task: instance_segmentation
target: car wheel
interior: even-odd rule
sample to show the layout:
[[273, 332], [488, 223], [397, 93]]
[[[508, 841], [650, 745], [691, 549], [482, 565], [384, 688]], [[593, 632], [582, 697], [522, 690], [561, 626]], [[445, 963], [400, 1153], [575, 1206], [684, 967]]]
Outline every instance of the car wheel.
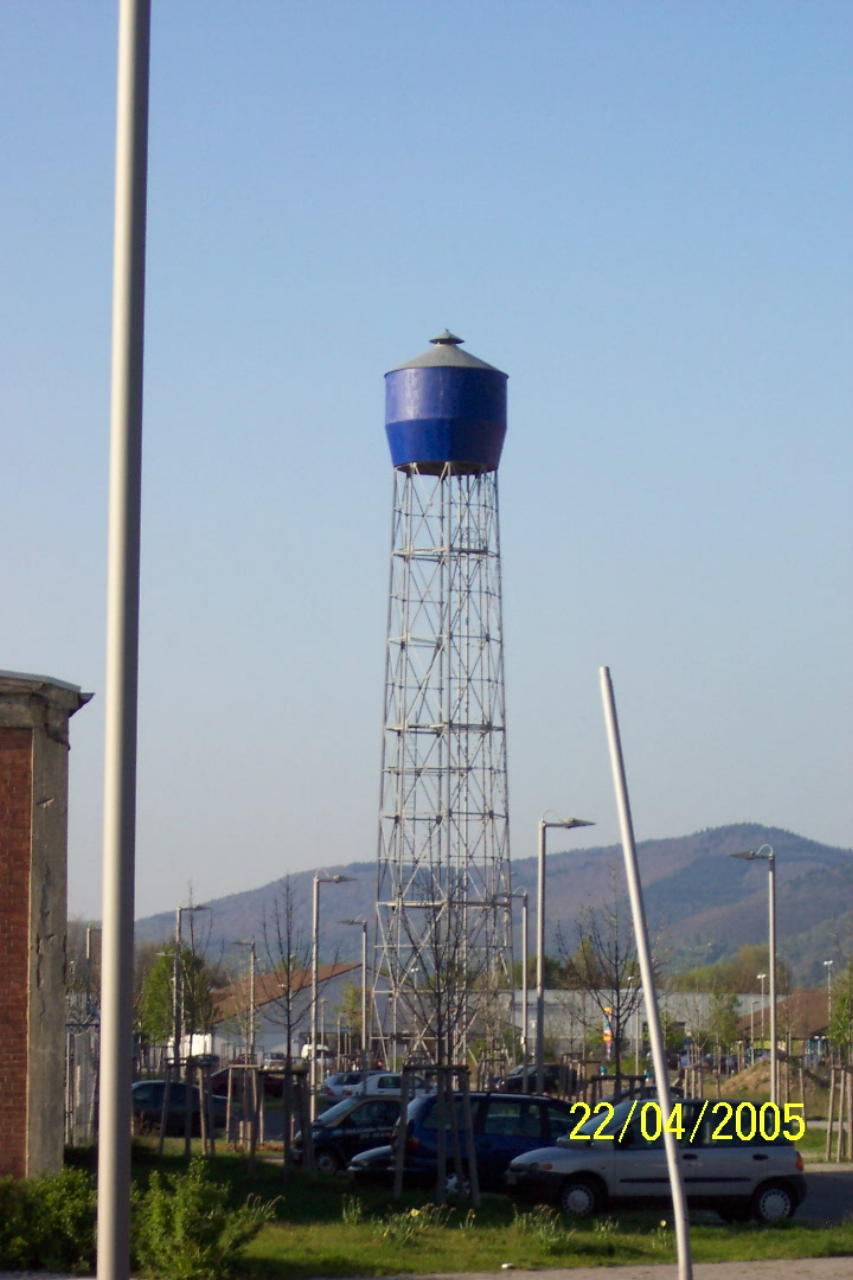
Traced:
[[471, 1193], [470, 1181], [466, 1170], [461, 1175], [454, 1172], [449, 1172], [446, 1177], [445, 1186], [446, 1195], [450, 1197], [469, 1197]]
[[318, 1172], [330, 1175], [336, 1173], [340, 1168], [340, 1161], [336, 1153], [329, 1149], [321, 1149], [315, 1153], [315, 1165]]
[[578, 1218], [586, 1218], [593, 1217], [601, 1211], [603, 1198], [602, 1194], [598, 1186], [591, 1180], [579, 1177], [570, 1179], [563, 1184], [560, 1196], [560, 1203], [564, 1213], [571, 1217]]
[[768, 1183], [758, 1188], [753, 1197], [752, 1204], [752, 1214], [757, 1221], [763, 1223], [774, 1223], [787, 1220], [793, 1215], [796, 1207], [794, 1196], [788, 1187], [782, 1183]]

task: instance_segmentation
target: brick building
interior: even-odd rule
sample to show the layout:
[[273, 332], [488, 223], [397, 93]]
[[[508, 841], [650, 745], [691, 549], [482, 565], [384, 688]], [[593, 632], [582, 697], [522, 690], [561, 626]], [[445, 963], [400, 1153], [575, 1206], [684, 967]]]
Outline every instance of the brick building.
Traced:
[[64, 999], [67, 869], [68, 719], [92, 697], [70, 684], [44, 677], [0, 672], [0, 985], [0, 1175], [31, 1176], [58, 1171], [62, 1166], [64, 1130]]

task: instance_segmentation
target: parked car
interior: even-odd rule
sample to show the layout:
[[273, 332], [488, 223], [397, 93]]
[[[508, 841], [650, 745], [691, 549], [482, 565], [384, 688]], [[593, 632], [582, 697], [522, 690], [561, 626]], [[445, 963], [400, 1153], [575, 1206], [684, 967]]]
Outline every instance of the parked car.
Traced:
[[[393, 1098], [365, 1098], [353, 1097], [342, 1100], [317, 1117], [311, 1128], [316, 1168], [321, 1172], [330, 1174], [344, 1168], [357, 1153], [380, 1144], [389, 1143], [400, 1113], [400, 1101]], [[301, 1160], [303, 1155], [303, 1139], [300, 1131], [295, 1135], [294, 1150], [297, 1160]]]
[[[576, 1089], [577, 1073], [572, 1067], [562, 1067], [558, 1064], [544, 1064], [543, 1071], [544, 1093], [553, 1094], [558, 1092], [571, 1093]], [[502, 1091], [514, 1093], [523, 1092], [536, 1093], [538, 1080], [537, 1069], [533, 1064], [523, 1068], [519, 1066], [511, 1069], [498, 1083], [496, 1087]], [[523, 1088], [526, 1076], [527, 1088]]]
[[[137, 1133], [159, 1130], [161, 1121], [166, 1080], [138, 1080], [132, 1084], [132, 1113], [134, 1128]], [[187, 1094], [185, 1082], [172, 1080], [169, 1085], [168, 1109], [166, 1120], [166, 1134], [181, 1135], [185, 1132], [185, 1118], [187, 1107]], [[190, 1097], [191, 1133], [198, 1136], [200, 1130], [200, 1097], [198, 1089], [193, 1086]], [[215, 1129], [224, 1127], [226, 1119], [226, 1100], [213, 1094], [210, 1100]]]
[[[480, 1185], [486, 1189], [503, 1190], [503, 1174], [513, 1157], [569, 1132], [575, 1122], [568, 1102], [541, 1096], [494, 1093], [470, 1093], [474, 1148]], [[434, 1185], [437, 1175], [438, 1095], [429, 1094], [413, 1100], [409, 1105], [406, 1121], [404, 1181], [407, 1185], [427, 1187]], [[390, 1182], [395, 1167], [391, 1145], [361, 1152], [350, 1161], [349, 1170], [357, 1180]], [[467, 1177], [468, 1170], [464, 1155], [461, 1170], [454, 1167], [452, 1134], [453, 1120], [449, 1114], [445, 1121], [448, 1177], [452, 1180]], [[462, 1153], [465, 1149], [461, 1113], [461, 1095], [456, 1095], [455, 1118]]]
[[[616, 1105], [606, 1126], [598, 1113], [555, 1145], [528, 1151], [513, 1158], [506, 1173], [506, 1188], [515, 1199], [557, 1203], [570, 1217], [591, 1217], [614, 1205], [644, 1205], [670, 1201], [670, 1186], [663, 1137], [648, 1138], [657, 1130], [654, 1113], [645, 1124], [636, 1103], [626, 1100]], [[686, 1195], [691, 1206], [716, 1209], [725, 1220], [744, 1220], [751, 1216], [762, 1222], [775, 1222], [790, 1218], [807, 1193], [801, 1155], [787, 1138], [744, 1140], [732, 1127], [719, 1124], [718, 1102], [705, 1116], [702, 1100], [686, 1100], [678, 1104], [683, 1130], [678, 1142]]]
[[329, 1101], [336, 1102], [353, 1096], [363, 1082], [367, 1073], [360, 1070], [349, 1070], [329, 1074], [324, 1080], [320, 1092], [321, 1097]]
[[[402, 1093], [402, 1085], [403, 1077], [401, 1073], [378, 1071], [370, 1071], [353, 1092], [358, 1095], [366, 1097], [375, 1096], [388, 1098], [392, 1097], [399, 1098]], [[427, 1092], [429, 1088], [426, 1080], [420, 1075], [410, 1076], [409, 1083], [410, 1096], [418, 1096]]]
[[[212, 1073], [210, 1077], [210, 1088], [214, 1094], [223, 1098], [227, 1097], [229, 1073], [232, 1077], [232, 1099], [242, 1098], [244, 1073], [241, 1069], [242, 1063], [232, 1063], [230, 1069], [226, 1067]], [[267, 1097], [279, 1097], [283, 1096], [284, 1078], [284, 1071], [276, 1070], [267, 1071], [262, 1069], [257, 1072], [258, 1086], [262, 1088]]]
[[[330, 1047], [319, 1042], [316, 1047], [316, 1058], [318, 1062], [328, 1062], [333, 1059], [334, 1055]], [[303, 1061], [310, 1061], [314, 1053], [313, 1045], [308, 1041], [301, 1048], [300, 1055]]]

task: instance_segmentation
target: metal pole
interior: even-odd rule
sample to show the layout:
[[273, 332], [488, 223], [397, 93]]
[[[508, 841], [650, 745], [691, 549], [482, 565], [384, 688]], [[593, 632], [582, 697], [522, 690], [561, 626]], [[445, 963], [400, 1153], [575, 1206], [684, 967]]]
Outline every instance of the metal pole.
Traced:
[[528, 1063], [529, 993], [528, 984], [528, 933], [529, 897], [528, 892], [525, 888], [522, 892], [522, 1025], [522, 1092], [526, 1094], [529, 1090], [529, 1084], [527, 1067]]
[[368, 1040], [367, 1011], [367, 922], [363, 920], [362, 925], [361, 963], [362, 968], [361, 1015], [361, 1065], [363, 1071], [367, 1069]]
[[545, 852], [547, 824], [541, 819], [538, 825], [537, 858], [537, 905], [536, 938], [537, 955], [536, 970], [536, 1042], [535, 1055], [536, 1077], [536, 1089], [539, 1094], [544, 1093], [544, 1012], [545, 1006], [544, 983], [544, 934], [545, 912]]
[[250, 1016], [249, 1039], [249, 1059], [252, 1065], [257, 1065], [256, 1060], [256, 949], [255, 940], [252, 938], [250, 953]]
[[[664, 1116], [669, 1117], [672, 1110], [668, 1072], [641, 888], [625, 774], [609, 669], [603, 666], [599, 672], [622, 841], [642, 986], [646, 1001], [646, 1010], [658, 1098]], [[676, 1140], [669, 1126], [665, 1124], [663, 1134], [671, 1187], [678, 1259], [678, 1280], [692, 1280], [692, 1263], [687, 1208]]]
[[776, 975], [776, 905], [775, 882], [775, 853], [771, 848], [767, 857], [768, 866], [770, 971], [769, 973], [770, 1025], [771, 1048], [770, 1053], [770, 1101], [774, 1108], [778, 1101], [777, 1040]]
[[311, 1040], [309, 1066], [309, 1100], [310, 1118], [312, 1122], [316, 1117], [316, 1067], [318, 992], [318, 942], [319, 920], [319, 878], [316, 874], [313, 878], [312, 907], [312, 963], [310, 1028]]
[[179, 905], [176, 911], [173, 964], [173, 1046], [172, 1063], [175, 1073], [175, 1080], [179, 1077], [181, 1028], [180, 971], [180, 953], [182, 938], [182, 909]]
[[116, 186], [115, 193], [107, 612], [102, 927], [102, 1006], [99, 1121], [98, 1280], [127, 1280], [129, 1273], [130, 1165], [130, 1105], [132, 1074], [133, 962], [141, 477], [148, 96], [150, 24], [150, 0], [120, 0], [117, 75]]

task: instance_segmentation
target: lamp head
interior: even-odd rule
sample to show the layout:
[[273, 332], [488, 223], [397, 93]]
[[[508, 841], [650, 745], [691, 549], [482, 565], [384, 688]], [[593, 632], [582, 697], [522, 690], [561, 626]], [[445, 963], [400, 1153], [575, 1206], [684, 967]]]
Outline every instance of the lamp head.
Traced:
[[743, 850], [732, 853], [729, 856], [737, 859], [750, 861], [755, 860], [765, 860], [771, 863], [775, 861], [775, 853], [771, 845], [764, 843], [756, 849]]

